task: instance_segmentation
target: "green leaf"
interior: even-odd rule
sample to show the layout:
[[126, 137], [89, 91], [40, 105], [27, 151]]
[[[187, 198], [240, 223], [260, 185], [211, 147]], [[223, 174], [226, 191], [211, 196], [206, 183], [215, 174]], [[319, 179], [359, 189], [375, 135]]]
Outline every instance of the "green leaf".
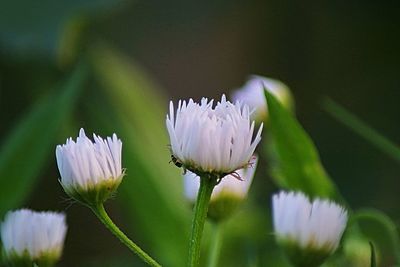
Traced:
[[355, 133], [383, 152], [397, 161], [400, 161], [400, 147], [392, 142], [372, 128], [365, 123], [364, 122], [341, 106], [330, 99], [326, 99], [323, 103], [323, 109], [327, 112], [333, 117], [340, 122], [346, 126]]
[[382, 212], [378, 210], [370, 209], [363, 209], [354, 213], [351, 219], [357, 222], [363, 234], [368, 238], [374, 241], [374, 243], [382, 253], [384, 258], [395, 258], [398, 265], [400, 262], [400, 242], [399, 235], [396, 224], [386, 215]]
[[375, 250], [374, 246], [372, 242], [369, 242], [371, 250], [371, 267], [375, 267], [377, 266], [376, 259]]
[[272, 174], [279, 186], [293, 190], [300, 190], [311, 196], [332, 197], [337, 196], [335, 186], [325, 171], [320, 161], [318, 153], [312, 141], [308, 135], [291, 113], [286, 109], [282, 105], [268, 90], [264, 90], [268, 106], [270, 128], [273, 138], [273, 143], [277, 159], [275, 168]]
[[[118, 133], [124, 143], [124, 159], [127, 169], [127, 174], [120, 188], [120, 194], [124, 210], [131, 215], [131, 223], [135, 225], [135, 230], [140, 232], [141, 237], [152, 244], [152, 250], [156, 253], [155, 258], [167, 266], [183, 266], [186, 259], [189, 224], [188, 210], [183, 199], [182, 188], [182, 178], [179, 170], [173, 164], [169, 164], [170, 158], [168, 147], [168, 140], [165, 127], [165, 112], [169, 104], [160, 94], [159, 88], [152, 82], [150, 77], [131, 60], [128, 60], [108, 47], [102, 46], [96, 46], [91, 49], [91, 56], [96, 78], [106, 99], [110, 108], [107, 112], [110, 119], [104, 119], [105, 124], [112, 122], [113, 127], [118, 127]], [[97, 112], [93, 115], [97, 117], [102, 117]]]
[[31, 110], [25, 115], [5, 140], [0, 151], [0, 216], [2, 217], [7, 210], [16, 208], [22, 204], [24, 200], [30, 193], [38, 178], [41, 168], [46, 164], [50, 154], [54, 153], [54, 142], [57, 131], [63, 122], [70, 113], [78, 92], [83, 85], [86, 69], [80, 64], [65, 83], [59, 90], [44, 98], [33, 106]]

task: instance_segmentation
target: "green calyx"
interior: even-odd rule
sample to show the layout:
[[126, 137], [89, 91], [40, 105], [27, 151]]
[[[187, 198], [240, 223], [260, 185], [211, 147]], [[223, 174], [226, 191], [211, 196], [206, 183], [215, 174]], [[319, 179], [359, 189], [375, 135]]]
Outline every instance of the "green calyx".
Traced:
[[317, 267], [323, 264], [326, 259], [334, 252], [327, 247], [323, 247], [317, 248], [313, 246], [309, 246], [304, 248], [299, 246], [299, 245], [296, 241], [285, 239], [278, 240], [278, 241], [284, 249], [287, 256], [294, 266], [299, 267]]
[[242, 169], [243, 168], [248, 167], [249, 163], [244, 164], [244, 165], [239, 167], [232, 171], [233, 170], [223, 170], [205, 169], [200, 166], [196, 165], [193, 161], [186, 160], [188, 161], [183, 161], [171, 154], [171, 162], [172, 162], [179, 168], [183, 168], [183, 169], [185, 173], [187, 169], [188, 170], [193, 173], [200, 177], [207, 177], [210, 179], [217, 179], [217, 183], [224, 177], [231, 174], [234, 174], [236, 170]]
[[103, 203], [113, 195], [116, 191], [120, 184], [122, 180], [123, 174], [116, 179], [112, 178], [106, 179], [96, 184], [89, 185], [85, 188], [78, 186], [66, 186], [62, 185], [65, 191], [69, 196], [85, 205], [90, 207], [98, 205]]
[[61, 252], [59, 250], [55, 250], [43, 252], [38, 256], [32, 257], [26, 249], [22, 254], [17, 252], [13, 251], [7, 253], [3, 252], [5, 260], [9, 266], [16, 267], [30, 267], [34, 266], [45, 267], [50, 267], [54, 266], [61, 256]]
[[243, 198], [232, 193], [228, 192], [222, 192], [216, 197], [211, 200], [209, 206], [208, 213], [208, 217], [212, 220], [216, 222], [219, 222], [224, 220], [232, 216], [232, 215], [237, 209], [239, 205], [243, 202]]

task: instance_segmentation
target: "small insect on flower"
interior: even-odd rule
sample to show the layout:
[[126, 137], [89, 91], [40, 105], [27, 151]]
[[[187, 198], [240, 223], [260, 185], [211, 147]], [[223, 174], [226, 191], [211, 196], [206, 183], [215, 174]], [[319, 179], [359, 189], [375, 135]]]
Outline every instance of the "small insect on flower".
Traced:
[[182, 167], [200, 176], [216, 177], [214, 179], [220, 179], [227, 175], [232, 174], [239, 180], [240, 176], [235, 174], [236, 170], [247, 167], [257, 145], [261, 141], [262, 124], [255, 135], [255, 122], [250, 120], [250, 112], [248, 106], [242, 104], [238, 102], [234, 104], [226, 100], [224, 94], [218, 103], [214, 107], [213, 102], [203, 98], [200, 103], [196, 103], [191, 98], [188, 102], [179, 100], [177, 109], [175, 109], [174, 104], [170, 102], [170, 110], [166, 120], [166, 124], [170, 139], [171, 160], [176, 166]]
[[171, 155], [171, 161], [169, 161], [173, 163], [179, 168], [180, 168], [184, 165], [173, 155]]

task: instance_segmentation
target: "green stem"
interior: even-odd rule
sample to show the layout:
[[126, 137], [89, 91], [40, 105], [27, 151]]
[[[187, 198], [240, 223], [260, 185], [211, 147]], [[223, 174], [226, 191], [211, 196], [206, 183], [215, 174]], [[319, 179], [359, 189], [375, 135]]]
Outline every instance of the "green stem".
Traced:
[[195, 267], [199, 266], [200, 260], [201, 239], [206, 218], [207, 217], [208, 207], [211, 196], [212, 191], [216, 184], [216, 180], [211, 177], [203, 176], [205, 177], [200, 177], [200, 186], [194, 210], [194, 215], [192, 223], [192, 229], [190, 241], [189, 246], [189, 252], [188, 267]]
[[218, 222], [217, 221], [214, 225], [213, 233], [211, 243], [209, 256], [208, 267], [217, 267], [218, 265], [219, 256], [221, 251], [223, 236], [223, 228], [222, 223]]
[[162, 266], [158, 263], [145, 252], [137, 245], [132, 241], [116, 226], [108, 215], [104, 208], [103, 204], [98, 205], [94, 207], [90, 207], [95, 214], [106, 227], [125, 245], [133, 252], [137, 255], [145, 262], [149, 265], [155, 267], [160, 267]]

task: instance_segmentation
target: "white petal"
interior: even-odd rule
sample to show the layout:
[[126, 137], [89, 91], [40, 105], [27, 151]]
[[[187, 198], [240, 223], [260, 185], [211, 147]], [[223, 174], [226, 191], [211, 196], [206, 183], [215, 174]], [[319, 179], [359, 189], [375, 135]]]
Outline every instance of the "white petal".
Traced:
[[312, 203], [303, 193], [297, 192], [281, 192], [272, 196], [273, 223], [275, 231], [280, 238], [287, 239], [297, 242], [299, 246], [303, 248], [312, 247], [316, 249], [329, 249], [331, 253], [336, 249], [339, 243], [347, 222], [347, 213], [344, 208], [328, 200], [315, 199]]
[[67, 139], [66, 144], [57, 146], [56, 151], [57, 164], [59, 169], [62, 184], [67, 187], [73, 186], [86, 190], [90, 187], [95, 186], [96, 184], [108, 179], [119, 179], [122, 174], [121, 158], [122, 146], [121, 140], [114, 134], [110, 137], [104, 139], [93, 134], [94, 142], [91, 141], [85, 134], [84, 129], [79, 130], [79, 135], [75, 143], [71, 138]]
[[1, 225], [1, 238], [4, 248], [5, 253], [7, 256], [13, 253], [17, 253], [17, 255], [21, 256], [27, 251], [32, 260], [36, 260], [42, 255], [46, 253], [53, 253], [54, 256], [60, 256], [62, 251], [67, 228], [64, 214], [53, 212], [37, 212], [25, 209], [19, 210], [7, 213], [4, 221]]
[[191, 99], [187, 102], [178, 101], [178, 107], [175, 114], [172, 102], [170, 105], [170, 113], [166, 119], [166, 124], [170, 139], [172, 154], [184, 165], [198, 171], [204, 172], [225, 173], [230, 173], [247, 165], [260, 139], [262, 129], [261, 127], [253, 141], [253, 137], [254, 124], [251, 123], [249, 110], [247, 106], [243, 106], [239, 103], [233, 104], [226, 100], [225, 94], [218, 103], [213, 108], [213, 100], [209, 101], [204, 97], [200, 103], [196, 103]]

